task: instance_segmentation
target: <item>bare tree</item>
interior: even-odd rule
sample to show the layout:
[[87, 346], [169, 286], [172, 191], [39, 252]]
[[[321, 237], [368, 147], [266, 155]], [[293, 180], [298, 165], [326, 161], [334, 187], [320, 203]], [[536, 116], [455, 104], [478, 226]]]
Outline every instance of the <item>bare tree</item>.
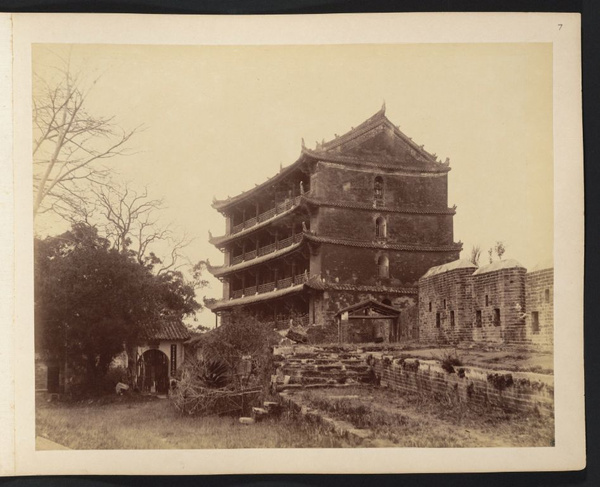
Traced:
[[[99, 213], [101, 217], [97, 225], [115, 248], [122, 252], [132, 252], [141, 265], [152, 264], [158, 274], [177, 270], [183, 266], [191, 264], [182, 251], [195, 240], [185, 233], [177, 235], [170, 225], [162, 226], [159, 221], [161, 210], [166, 209], [163, 200], [150, 198], [146, 187], [141, 193], [137, 191], [128, 184], [121, 185], [112, 184], [96, 186], [92, 191], [96, 197], [94, 209], [90, 210], [88, 205], [85, 210], [89, 213]], [[166, 252], [166, 257], [160, 259], [156, 253], [157, 246]]]
[[70, 213], [72, 207], [80, 207], [86, 200], [85, 183], [104, 184], [110, 172], [109, 168], [102, 165], [104, 160], [132, 153], [125, 146], [140, 127], [127, 131], [115, 124], [114, 117], [104, 117], [91, 114], [88, 110], [86, 104], [90, 90], [97, 80], [93, 81], [88, 89], [81, 76], [72, 74], [68, 61], [64, 61], [64, 68], [57, 68], [58, 75], [53, 80], [48, 80], [34, 73], [33, 120], [34, 206], [34, 217], [41, 213], [53, 211], [63, 216]]
[[479, 261], [481, 254], [481, 249], [480, 245], [473, 245], [471, 249], [470, 262], [477, 266], [479, 265]]

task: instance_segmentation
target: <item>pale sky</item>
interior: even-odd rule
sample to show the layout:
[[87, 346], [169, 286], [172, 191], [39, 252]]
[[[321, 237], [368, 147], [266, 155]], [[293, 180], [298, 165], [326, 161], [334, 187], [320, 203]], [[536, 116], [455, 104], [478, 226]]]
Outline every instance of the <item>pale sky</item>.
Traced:
[[[153, 197], [163, 197], [168, 206], [164, 217], [198, 238], [186, 251], [193, 262], [208, 257], [214, 265], [222, 263], [222, 254], [208, 243], [208, 230], [217, 235], [224, 234], [224, 218], [210, 206], [213, 197], [233, 196], [256, 185], [299, 158], [302, 137], [308, 146], [346, 132], [378, 111], [385, 99], [387, 117], [418, 144], [441, 159], [450, 158], [449, 206], [458, 205], [454, 223], [455, 240], [464, 242], [463, 258], [468, 258], [473, 244], [483, 247], [481, 264], [487, 263], [487, 249], [500, 239], [508, 247], [504, 258], [514, 258], [529, 268], [553, 258], [552, 44], [442, 44], [285, 46], [225, 46], [37, 45], [33, 51], [34, 70], [45, 74], [56, 61], [55, 52], [65, 57], [70, 50], [72, 67], [92, 77], [102, 74], [88, 98], [91, 113], [114, 115], [121, 126], [129, 129], [141, 124], [146, 127], [130, 144], [139, 153], [110, 162], [123, 179], [142, 189], [145, 184]], [[48, 218], [38, 219], [40, 233], [55, 233], [65, 229]], [[220, 282], [211, 278], [211, 289], [198, 291], [199, 296], [221, 296]], [[207, 310], [199, 315], [199, 323], [210, 325], [215, 320]]]

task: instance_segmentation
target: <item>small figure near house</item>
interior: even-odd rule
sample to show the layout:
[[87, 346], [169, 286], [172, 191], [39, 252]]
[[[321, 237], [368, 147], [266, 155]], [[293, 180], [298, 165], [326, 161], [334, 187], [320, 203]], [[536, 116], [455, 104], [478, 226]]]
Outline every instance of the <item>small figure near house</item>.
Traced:
[[123, 391], [125, 391], [129, 390], [129, 385], [126, 384], [122, 382], [119, 382], [116, 384], [115, 391], [117, 395], [122, 395], [123, 393]]

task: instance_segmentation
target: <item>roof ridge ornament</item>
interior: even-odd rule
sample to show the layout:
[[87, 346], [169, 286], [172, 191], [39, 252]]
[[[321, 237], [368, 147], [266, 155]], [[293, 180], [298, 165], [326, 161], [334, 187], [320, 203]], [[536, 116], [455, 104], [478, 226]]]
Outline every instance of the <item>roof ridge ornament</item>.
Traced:
[[380, 108], [380, 112], [384, 115], [386, 111], [386, 103], [384, 98], [381, 109]]

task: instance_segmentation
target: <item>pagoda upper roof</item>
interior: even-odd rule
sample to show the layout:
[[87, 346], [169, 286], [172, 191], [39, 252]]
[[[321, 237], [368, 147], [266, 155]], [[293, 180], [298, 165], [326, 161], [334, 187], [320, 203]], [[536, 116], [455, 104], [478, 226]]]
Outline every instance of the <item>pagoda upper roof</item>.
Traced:
[[426, 151], [423, 146], [417, 145], [385, 116], [385, 103], [380, 110], [361, 124], [342, 135], [336, 137], [328, 142], [317, 143], [316, 149], [310, 149], [305, 146], [303, 141], [300, 157], [292, 164], [282, 168], [277, 174], [251, 189], [241, 193], [236, 196], [220, 200], [215, 199], [212, 206], [219, 211], [223, 211], [270, 186], [284, 178], [309, 160], [316, 161], [327, 161], [351, 165], [370, 166], [374, 169], [414, 172], [446, 173], [450, 170], [448, 158], [444, 163], [437, 161], [437, 156]]

